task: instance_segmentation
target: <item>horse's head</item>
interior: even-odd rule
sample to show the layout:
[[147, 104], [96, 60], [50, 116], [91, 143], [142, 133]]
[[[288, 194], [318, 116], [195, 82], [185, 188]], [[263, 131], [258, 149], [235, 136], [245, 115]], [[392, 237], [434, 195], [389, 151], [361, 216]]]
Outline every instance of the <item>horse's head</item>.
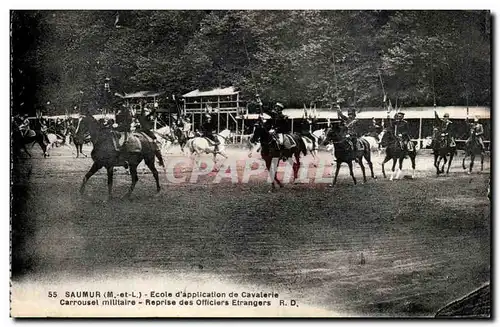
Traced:
[[384, 129], [380, 134], [379, 137], [380, 141], [380, 145], [383, 147], [387, 147], [387, 146], [395, 141], [395, 137], [394, 136], [390, 131], [385, 128]]
[[219, 133], [219, 135], [226, 139], [230, 136], [231, 132], [229, 129], [225, 129]]
[[336, 143], [341, 142], [346, 139], [347, 129], [344, 124], [338, 123], [333, 123], [330, 128], [329, 128], [325, 138], [325, 143], [327, 142], [331, 142]]
[[312, 134], [317, 138], [319, 143], [320, 143], [324, 140], [326, 136], [325, 129], [317, 129], [319, 130], [315, 130]]

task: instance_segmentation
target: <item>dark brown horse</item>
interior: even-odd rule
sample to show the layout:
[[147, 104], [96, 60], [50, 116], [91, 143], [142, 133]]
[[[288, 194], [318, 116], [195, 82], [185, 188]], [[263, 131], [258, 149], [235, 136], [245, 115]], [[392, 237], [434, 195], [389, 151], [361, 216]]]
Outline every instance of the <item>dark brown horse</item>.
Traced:
[[372, 178], [376, 179], [373, 170], [373, 165], [371, 161], [371, 153], [370, 144], [365, 138], [358, 138], [358, 143], [362, 146], [354, 150], [352, 142], [349, 138], [346, 137], [347, 131], [345, 125], [338, 123], [333, 123], [326, 133], [325, 143], [333, 142], [334, 148], [334, 153], [336, 160], [336, 169], [332, 183], [330, 186], [334, 187], [336, 183], [340, 168], [342, 163], [346, 163], [349, 168], [350, 174], [355, 185], [357, 182], [354, 175], [352, 162], [355, 161], [359, 164], [363, 174], [363, 182], [367, 183], [365, 168], [363, 162], [363, 158], [366, 160], [370, 170]]
[[483, 171], [484, 163], [484, 152], [474, 131], [475, 130], [471, 130], [470, 133], [470, 137], [467, 141], [465, 145], [465, 155], [463, 159], [462, 165], [464, 170], [466, 170], [465, 161], [467, 157], [470, 157], [470, 162], [468, 174], [472, 174], [472, 169], [474, 165], [475, 157], [476, 155], [480, 155], [481, 161], [480, 160], [481, 166], [481, 171]]
[[[451, 164], [456, 153], [456, 147], [450, 146], [451, 141], [446, 134], [442, 133], [439, 129], [434, 129], [434, 140], [433, 144], [434, 156], [434, 165], [437, 171], [437, 177], [441, 173], [445, 173], [444, 168], [447, 162], [448, 166], [445, 174], [448, 174], [450, 169]], [[442, 159], [443, 163], [441, 170], [439, 166]], [[449, 155], [449, 159], [447, 158]]]
[[402, 140], [396, 137], [392, 131], [393, 130], [384, 129], [381, 139], [380, 143], [382, 147], [386, 147], [386, 155], [382, 163], [382, 170], [384, 178], [386, 178], [385, 169], [385, 163], [393, 159], [392, 172], [390, 180], [394, 180], [394, 174], [397, 162], [399, 162], [398, 172], [396, 174], [396, 179], [398, 179], [399, 175], [402, 170], [403, 162], [406, 156], [409, 156], [412, 164], [412, 178], [416, 177], [415, 176], [415, 168], [416, 150], [414, 145], [412, 151], [408, 151], [402, 147]]
[[76, 129], [73, 125], [68, 128], [68, 131], [76, 148], [76, 158], [78, 158], [81, 153], [84, 157], [88, 157], [87, 156], [83, 151], [83, 145], [86, 144], [91, 143], [91, 138], [90, 133], [89, 131], [84, 129], [85, 128], [80, 129], [80, 124], [82, 120], [82, 118], [81, 118], [77, 120]]
[[26, 146], [29, 145], [34, 145], [35, 142], [40, 146], [43, 152], [44, 157], [48, 157], [46, 136], [40, 131], [28, 130], [25, 134], [21, 132], [18, 128], [13, 128], [12, 133], [12, 145], [14, 152], [19, 157], [22, 149], [31, 159], [32, 155], [28, 150]]
[[[300, 154], [306, 155], [307, 151], [302, 139], [298, 134], [287, 134], [295, 141], [295, 146], [288, 149], [280, 149], [276, 139], [263, 125], [256, 125], [252, 136], [249, 141], [250, 145], [260, 142], [261, 146], [260, 152], [263, 160], [265, 161], [266, 167], [269, 172], [272, 183], [272, 190], [275, 190], [275, 181], [280, 187], [284, 187], [282, 183], [277, 177], [277, 168], [279, 165], [280, 160], [287, 159], [294, 157], [295, 159], [293, 166], [294, 179], [296, 179], [298, 175], [298, 171], [300, 168]], [[276, 165], [273, 165], [273, 159], [277, 159]]]
[[91, 156], [94, 162], [92, 166], [83, 179], [80, 189], [80, 193], [83, 194], [86, 183], [90, 177], [103, 167], [106, 167], [108, 178], [108, 197], [111, 198], [113, 178], [113, 167], [118, 166], [124, 166], [124, 162], [128, 163], [132, 180], [132, 183], [126, 197], [131, 195], [138, 180], [137, 167], [143, 160], [151, 171], [156, 181], [157, 192], [161, 191], [158, 172], [155, 166], [155, 157], [158, 158], [160, 166], [165, 167], [161, 153], [155, 142], [143, 133], [130, 133], [129, 137], [129, 141], [135, 137], [140, 145], [139, 149], [136, 151], [117, 152], [116, 147], [118, 133], [102, 126], [93, 116], [87, 115], [82, 118], [79, 128], [90, 133], [93, 145]]

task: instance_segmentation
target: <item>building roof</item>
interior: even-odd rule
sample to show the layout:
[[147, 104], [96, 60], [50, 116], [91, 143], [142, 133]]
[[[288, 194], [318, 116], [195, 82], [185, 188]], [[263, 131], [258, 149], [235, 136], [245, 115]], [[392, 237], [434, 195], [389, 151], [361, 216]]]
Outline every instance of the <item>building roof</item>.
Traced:
[[124, 99], [139, 98], [151, 98], [160, 96], [163, 92], [147, 91], [140, 91], [138, 92], [130, 93], [122, 95], [118, 93], [115, 93], [115, 95], [120, 97]]
[[[465, 119], [467, 116], [467, 107], [463, 106], [446, 106], [444, 107], [414, 107], [402, 108], [400, 111], [405, 113], [405, 119], [434, 119], [434, 111], [435, 109], [441, 119], [446, 112], [450, 115], [450, 119]], [[359, 108], [357, 115], [357, 119], [372, 119], [370, 118], [380, 119], [387, 118], [387, 111], [383, 108]], [[490, 107], [469, 107], [468, 115], [471, 118], [477, 115], [482, 119], [490, 119]], [[316, 111], [316, 118], [321, 119], [336, 119], [338, 118], [336, 110], [322, 108], [318, 108]], [[290, 118], [297, 119], [303, 118], [304, 113], [304, 109], [298, 109], [293, 108], [289, 109], [284, 109], [282, 113]], [[396, 112], [394, 109], [390, 114], [392, 118]], [[347, 110], [343, 108], [342, 112], [347, 116]], [[314, 110], [310, 111], [308, 108], [307, 112], [314, 114]]]
[[230, 86], [232, 87], [222, 88], [216, 88], [211, 90], [205, 91], [201, 91], [198, 89], [195, 90], [185, 94], [181, 97], [191, 97], [212, 96], [221, 96], [234, 95], [239, 93], [239, 91], [236, 91], [235, 87]]
[[[246, 114], [244, 115], [239, 115], [235, 118], [239, 119], [243, 119], [241, 118], [248, 120], [256, 120], [258, 119], [260, 115], [258, 114]], [[264, 113], [263, 116], [264, 119], [270, 119], [271, 117], [267, 114]]]

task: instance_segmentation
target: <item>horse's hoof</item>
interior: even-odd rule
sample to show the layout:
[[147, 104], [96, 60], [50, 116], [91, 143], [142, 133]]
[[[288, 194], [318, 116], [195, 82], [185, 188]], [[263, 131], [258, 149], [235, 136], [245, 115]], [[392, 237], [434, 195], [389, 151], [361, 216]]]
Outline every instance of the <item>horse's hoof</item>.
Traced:
[[329, 184], [328, 186], [329, 188], [333, 188], [336, 186], [333, 184]]

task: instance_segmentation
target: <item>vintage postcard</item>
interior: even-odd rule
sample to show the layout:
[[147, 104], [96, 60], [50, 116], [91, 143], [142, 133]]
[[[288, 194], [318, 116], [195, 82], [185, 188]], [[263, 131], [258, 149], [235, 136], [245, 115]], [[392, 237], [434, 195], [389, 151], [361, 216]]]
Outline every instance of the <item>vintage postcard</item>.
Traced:
[[492, 12], [488, 10], [10, 10], [11, 252], [10, 317], [236, 317], [491, 318], [491, 227], [492, 55]]

